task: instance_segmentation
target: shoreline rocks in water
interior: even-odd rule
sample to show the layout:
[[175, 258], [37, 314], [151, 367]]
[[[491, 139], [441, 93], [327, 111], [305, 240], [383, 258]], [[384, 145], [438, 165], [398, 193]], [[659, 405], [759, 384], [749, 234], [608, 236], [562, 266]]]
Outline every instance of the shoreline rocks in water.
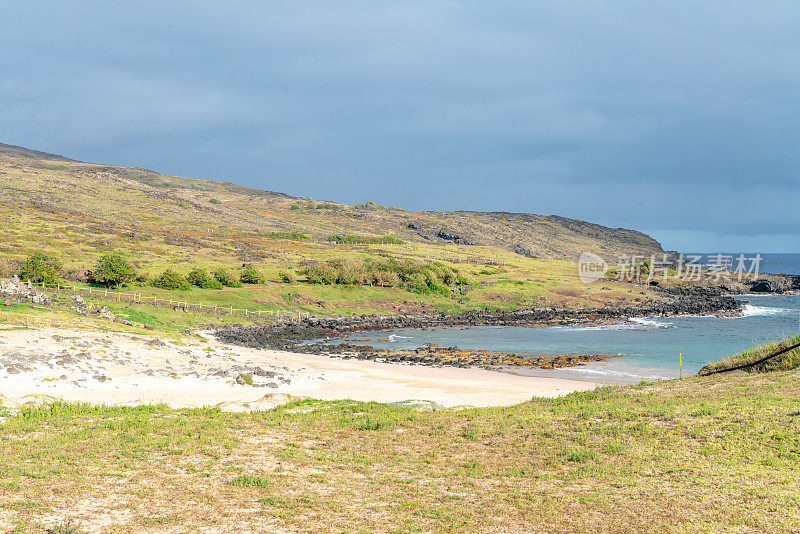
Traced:
[[411, 328], [466, 326], [537, 326], [605, 324], [639, 316], [712, 315], [738, 315], [744, 306], [742, 302], [723, 294], [723, 288], [711, 286], [689, 286], [661, 287], [650, 287], [651, 292], [663, 300], [651, 300], [641, 305], [619, 305], [596, 309], [586, 308], [579, 309], [550, 307], [504, 311], [482, 310], [451, 314], [375, 316], [371, 315], [325, 318], [309, 318], [299, 322], [274, 325], [233, 326], [215, 330], [214, 335], [222, 342], [259, 349], [270, 349], [309, 354], [338, 355], [366, 360], [407, 363], [425, 365], [449, 365], [463, 367], [477, 365], [491, 367], [518, 365], [545, 368], [572, 366], [605, 359], [604, 355], [559, 355], [548, 358], [488, 351], [464, 351], [457, 348], [424, 347], [396, 351], [349, 343], [333, 345], [321, 343], [308, 343], [309, 340], [340, 336], [361, 331], [378, 331]]
[[604, 361], [609, 357], [603, 354], [561, 354], [553, 356], [542, 356], [520, 353], [509, 353], [498, 351], [460, 349], [456, 347], [438, 347], [431, 344], [415, 349], [400, 349], [396, 350], [349, 343], [332, 345], [323, 342], [316, 344], [306, 344], [292, 349], [293, 352], [314, 353], [344, 359], [370, 360], [382, 363], [401, 363], [414, 365], [447, 366], [466, 368], [476, 366], [492, 370], [502, 367], [532, 367], [544, 369], [552, 369], [579, 365], [591, 361]]

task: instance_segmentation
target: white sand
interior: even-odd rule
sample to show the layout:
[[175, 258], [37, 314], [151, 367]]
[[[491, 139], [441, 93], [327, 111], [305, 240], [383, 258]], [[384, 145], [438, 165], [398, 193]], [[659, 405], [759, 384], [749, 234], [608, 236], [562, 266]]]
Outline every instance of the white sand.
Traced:
[[[421, 366], [342, 359], [276, 351], [251, 349], [223, 344], [206, 334], [207, 342], [187, 337], [185, 342], [167, 342], [141, 336], [113, 333], [73, 331], [50, 328], [37, 330], [0, 330], [0, 401], [7, 405], [41, 401], [49, 397], [73, 401], [110, 404], [166, 403], [174, 407], [220, 406], [232, 410], [259, 409], [271, 407], [298, 397], [309, 397], [326, 400], [343, 399], [385, 402], [425, 399], [446, 406], [494, 406], [515, 404], [537, 396], [555, 396], [596, 387], [594, 383], [567, 379], [518, 376], [485, 370]], [[254, 385], [237, 384], [235, 378], [242, 373], [252, 375]]]

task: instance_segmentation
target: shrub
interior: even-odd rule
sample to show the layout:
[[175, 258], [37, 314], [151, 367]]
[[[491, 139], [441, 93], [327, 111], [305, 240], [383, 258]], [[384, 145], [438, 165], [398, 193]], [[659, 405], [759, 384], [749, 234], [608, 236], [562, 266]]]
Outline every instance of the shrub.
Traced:
[[229, 271], [223, 268], [218, 268], [214, 273], [214, 278], [222, 285], [226, 287], [236, 287], [234, 288], [242, 287], [242, 283]]
[[121, 253], [112, 251], [102, 256], [93, 270], [90, 275], [90, 280], [95, 283], [116, 287], [119, 287], [135, 278], [136, 274], [136, 270]]
[[260, 284], [264, 283], [265, 279], [263, 275], [256, 269], [251, 265], [245, 265], [240, 274], [240, 282], [248, 284]]
[[294, 210], [298, 210], [301, 208], [296, 204], [292, 204], [294, 205], [291, 205], [290, 209], [294, 211]]
[[388, 287], [406, 287], [409, 291], [423, 294], [433, 292], [450, 294], [454, 285], [474, 285], [475, 283], [456, 269], [440, 263], [417, 264], [411, 261], [400, 261], [393, 259], [378, 261], [368, 259], [360, 263], [350, 262], [343, 260], [332, 260], [322, 264], [311, 265], [301, 270], [300, 274], [305, 276], [307, 282], [318, 284], [373, 285]]
[[328, 237], [327, 242], [334, 242], [340, 244], [404, 244], [405, 242], [392, 236], [376, 236], [354, 235], [340, 235], [336, 234]]
[[274, 239], [308, 239], [308, 236], [300, 232], [292, 231], [294, 232], [271, 232], [267, 233], [267, 236]]
[[296, 276], [293, 272], [289, 271], [280, 271], [279, 273], [279, 277], [283, 282], [288, 283], [294, 283], [296, 280]]
[[222, 284], [211, 276], [203, 269], [195, 267], [187, 276], [187, 281], [191, 284], [204, 289], [213, 289], [218, 290], [223, 288]]
[[387, 207], [383, 205], [379, 205], [372, 201], [368, 201], [362, 204], [353, 205], [353, 207], [358, 209], [373, 210], [387, 210]]
[[173, 290], [188, 290], [191, 286], [187, 280], [180, 274], [170, 269], [167, 269], [152, 282], [154, 286], [162, 289]]
[[24, 281], [54, 283], [61, 273], [62, 268], [62, 264], [60, 260], [54, 256], [45, 254], [40, 252], [37, 252], [27, 258], [20, 272], [20, 278]]
[[136, 281], [141, 283], [145, 283], [149, 281], [152, 275], [148, 272], [140, 272], [136, 274], [135, 279]]
[[217, 205], [220, 205], [221, 203], [220, 199], [212, 198], [209, 201], [209, 203]]

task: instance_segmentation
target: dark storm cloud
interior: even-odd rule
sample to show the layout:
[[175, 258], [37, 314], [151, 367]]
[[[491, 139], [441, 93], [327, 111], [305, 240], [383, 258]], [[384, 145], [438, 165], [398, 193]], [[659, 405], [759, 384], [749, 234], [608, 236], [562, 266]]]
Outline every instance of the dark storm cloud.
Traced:
[[414, 209], [480, 209], [553, 213], [650, 231], [669, 248], [698, 249], [718, 248], [792, 250], [799, 246], [797, 200], [800, 129], [800, 8], [795, 3], [677, 2], [659, 5], [639, 2], [425, 2], [139, 2], [15, 3], [1, 7], [5, 29], [0, 34], [0, 140], [86, 160], [142, 166], [174, 174], [235, 181], [247, 185], [351, 203], [369, 200]]

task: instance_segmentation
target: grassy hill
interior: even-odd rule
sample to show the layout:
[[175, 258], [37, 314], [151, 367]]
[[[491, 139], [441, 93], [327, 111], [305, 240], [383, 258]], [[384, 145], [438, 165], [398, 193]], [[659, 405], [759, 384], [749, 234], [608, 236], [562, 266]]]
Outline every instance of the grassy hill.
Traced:
[[[609, 254], [661, 252], [659, 244], [644, 234], [629, 230], [615, 230], [581, 221], [527, 214], [451, 212], [412, 212], [369, 204], [350, 206], [241, 187], [235, 184], [169, 176], [142, 169], [85, 163], [9, 145], [0, 145], [0, 277], [19, 270], [20, 262], [37, 250], [57, 256], [64, 262], [64, 282], [85, 286], [85, 274], [106, 251], [121, 251], [135, 264], [142, 278], [125, 288], [147, 298], [167, 298], [213, 305], [320, 315], [334, 315], [367, 313], [454, 312], [470, 309], [511, 309], [541, 305], [596, 306], [648, 298], [640, 288], [605, 280], [589, 285], [579, 282], [574, 261], [582, 250], [592, 250]], [[370, 261], [407, 261], [420, 265], [441, 264], [457, 270], [474, 284], [458, 291], [418, 294], [401, 287], [301, 283], [283, 283], [281, 272], [300, 273], [309, 266], [323, 264], [338, 259], [358, 266]], [[196, 266], [213, 271], [220, 267], [235, 271], [247, 262], [266, 276], [265, 283], [219, 290], [193, 288], [189, 291], [166, 291], [153, 287], [150, 281], [167, 268], [185, 275]], [[178, 322], [147, 306], [126, 306], [115, 311], [135, 321], [144, 320], [178, 329], [203, 323], [203, 318], [186, 315]], [[342, 244], [328, 241], [330, 235], [343, 235]]]
[[530, 257], [574, 260], [582, 252], [588, 250], [611, 256], [626, 253], [648, 254], [661, 252], [661, 246], [647, 235], [631, 230], [607, 228], [596, 224], [554, 216], [512, 213], [452, 212], [414, 212], [370, 204], [352, 206], [252, 189], [233, 184], [164, 175], [143, 169], [85, 163], [0, 143], [0, 202], [5, 210], [23, 210], [42, 213], [80, 224], [101, 224], [111, 233], [158, 234], [167, 230], [197, 232], [222, 231], [301, 232], [314, 239], [324, 239], [333, 234], [390, 235], [415, 243], [476, 245], [496, 247]]

